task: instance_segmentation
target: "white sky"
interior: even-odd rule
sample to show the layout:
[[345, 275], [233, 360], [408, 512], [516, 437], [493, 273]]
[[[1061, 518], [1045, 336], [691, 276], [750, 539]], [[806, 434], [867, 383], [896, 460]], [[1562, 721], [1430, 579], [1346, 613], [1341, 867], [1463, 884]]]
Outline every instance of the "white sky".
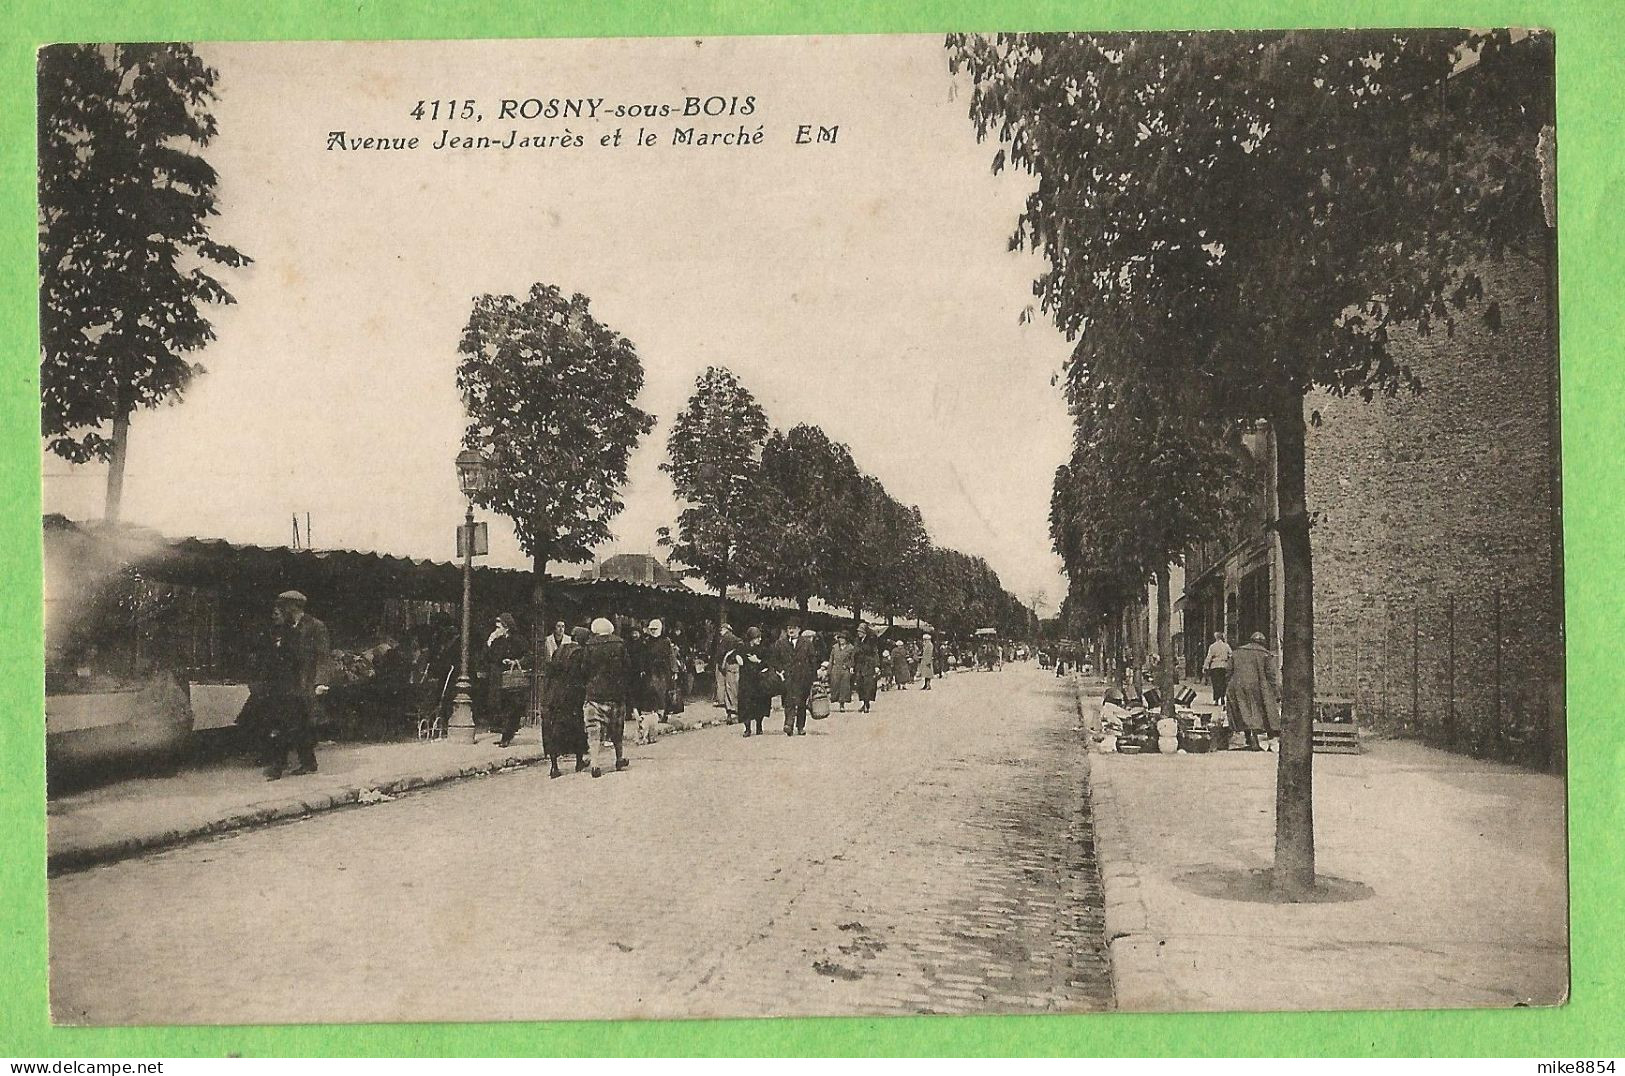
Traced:
[[[1018, 325], [1039, 262], [1006, 249], [1029, 180], [989, 174], [993, 146], [976, 144], [963, 89], [953, 98], [941, 37], [914, 37], [257, 45], [202, 45], [199, 53], [219, 70], [218, 138], [205, 154], [221, 175], [215, 237], [248, 253], [256, 264], [224, 276], [239, 305], [213, 311], [218, 339], [198, 356], [208, 369], [179, 405], [137, 415], [133, 423], [124, 516], [170, 534], [287, 544], [291, 512], [310, 513], [316, 544], [448, 559], [462, 507], [452, 464], [464, 420], [454, 382], [457, 342], [474, 294], [524, 291], [538, 279], [590, 295], [595, 315], [635, 343], [647, 371], [641, 403], [659, 422], [634, 455], [613, 551], [649, 551], [677, 508], [659, 464], [669, 424], [707, 363], [733, 368], [780, 426], [818, 423], [901, 500], [919, 505], [935, 541], [986, 558], [1021, 598], [1045, 591], [1051, 613], [1065, 589], [1046, 536], [1050, 480], [1067, 452], [1070, 424], [1052, 380], [1068, 348], [1049, 324]], [[407, 116], [419, 99], [474, 98], [487, 118], [461, 132], [506, 137], [496, 106], [500, 98], [600, 97], [619, 102], [676, 101], [689, 94], [755, 95], [766, 145], [600, 149], [596, 137], [622, 125], [629, 141], [640, 122], [668, 142], [677, 120], [533, 121], [520, 130], [587, 134], [584, 149], [344, 154], [324, 150], [326, 133], [417, 135], [432, 143], [442, 126]], [[46, 458], [45, 509], [79, 518], [100, 517], [104, 472]], [[493, 564], [525, 565], [505, 523], [492, 520]], [[793, 146], [797, 123], [840, 125], [837, 145]], [[712, 120], [698, 126], [730, 131], [737, 121]]]

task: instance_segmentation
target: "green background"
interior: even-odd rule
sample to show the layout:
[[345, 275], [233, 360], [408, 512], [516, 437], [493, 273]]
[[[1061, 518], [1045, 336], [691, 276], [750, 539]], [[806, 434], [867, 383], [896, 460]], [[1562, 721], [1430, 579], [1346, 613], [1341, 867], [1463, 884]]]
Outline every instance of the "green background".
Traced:
[[[612, 4], [402, 3], [251, 0], [207, 4], [11, 0], [0, 57], [0, 379], [0, 566], [0, 1030], [0, 1056], [85, 1056], [507, 1054], [611, 1052], [636, 1055], [789, 1053], [882, 1054], [1503, 1055], [1569, 1058], [1623, 1054], [1625, 917], [1621, 916], [1625, 757], [1618, 701], [1625, 692], [1620, 613], [1625, 597], [1615, 539], [1625, 528], [1619, 461], [1624, 366], [1614, 356], [1621, 332], [1618, 208], [1625, 196], [1618, 156], [1625, 113], [1621, 21], [1616, 3], [1416, 2], [1095, 2], [919, 0], [903, 3], [644, 1]], [[40, 532], [34, 181], [34, 47], [60, 40], [210, 40], [626, 36], [1349, 26], [1543, 26], [1557, 34], [1563, 452], [1567, 608], [1573, 978], [1570, 1004], [1546, 1010], [1318, 1014], [1118, 1015], [523, 1024], [90, 1029], [50, 1028], [46, 990]]]

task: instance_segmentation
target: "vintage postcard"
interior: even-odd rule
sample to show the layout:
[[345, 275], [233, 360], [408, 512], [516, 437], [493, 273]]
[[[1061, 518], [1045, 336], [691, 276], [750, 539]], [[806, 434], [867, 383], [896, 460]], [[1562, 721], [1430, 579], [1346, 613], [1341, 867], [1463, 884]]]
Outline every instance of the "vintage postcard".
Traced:
[[57, 43], [38, 50], [39, 218], [50, 995], [59, 1025], [144, 1025], [1487, 1007], [1563, 1004], [1568, 990], [1564, 671], [1556, 306], [1554, 36], [1541, 30], [1399, 30], [299, 43]]

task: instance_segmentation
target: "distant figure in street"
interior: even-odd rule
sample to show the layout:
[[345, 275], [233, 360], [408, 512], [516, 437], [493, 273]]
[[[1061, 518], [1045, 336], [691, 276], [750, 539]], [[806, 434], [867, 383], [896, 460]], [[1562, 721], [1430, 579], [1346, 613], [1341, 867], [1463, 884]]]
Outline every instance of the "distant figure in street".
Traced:
[[266, 757], [268, 781], [282, 778], [289, 749], [295, 750], [300, 765], [291, 772], [296, 776], [318, 772], [315, 750], [315, 725], [321, 697], [327, 693], [332, 674], [331, 647], [324, 623], [305, 613], [306, 596], [296, 590], [280, 593], [273, 607], [274, 628], [271, 640], [272, 653], [269, 665], [269, 730]]
[[855, 684], [858, 697], [861, 702], [861, 712], [869, 713], [877, 693], [880, 654], [877, 642], [871, 634], [867, 623], [860, 622], [856, 630], [856, 641], [853, 654]]
[[783, 697], [783, 678], [790, 665], [790, 655], [796, 650], [796, 624], [789, 624], [778, 631], [766, 653], [762, 656], [777, 675], [778, 691], [771, 692], [782, 708], [785, 704]]
[[744, 659], [744, 642], [727, 629], [724, 629], [719, 648], [718, 668], [720, 704], [724, 707], [727, 719], [731, 722], [739, 713], [740, 667]]
[[919, 668], [924, 681], [922, 690], [930, 690], [933, 678], [937, 675], [937, 653], [930, 633], [924, 633], [922, 638]]
[[1273, 735], [1279, 722], [1279, 679], [1274, 656], [1268, 648], [1263, 632], [1254, 632], [1247, 643], [1231, 654], [1230, 681], [1226, 694], [1228, 715], [1233, 726], [1244, 732], [1248, 750], [1264, 750], [1259, 742], [1260, 733]]
[[672, 638], [666, 634], [662, 620], [656, 619], [650, 621], [647, 629], [649, 658], [649, 691], [656, 705], [652, 708], [664, 721], [670, 711], [670, 700], [678, 679], [678, 659]]
[[543, 660], [550, 662], [553, 656], [558, 649], [571, 640], [566, 631], [566, 625], [563, 621], [555, 622], [552, 632], [544, 639], [544, 647]]
[[829, 659], [829, 685], [831, 701], [845, 711], [853, 695], [853, 683], [854, 651], [845, 632], [837, 632]]
[[510, 748], [519, 728], [524, 703], [519, 691], [504, 691], [503, 674], [510, 666], [510, 662], [517, 664], [523, 655], [524, 647], [518, 635], [517, 621], [511, 613], [505, 612], [499, 615], [485, 646], [484, 679], [487, 722], [501, 731], [498, 748]]
[[561, 755], [572, 754], [576, 757], [576, 773], [589, 768], [587, 734], [584, 722], [586, 693], [584, 644], [590, 639], [589, 629], [577, 626], [554, 651], [548, 665], [544, 686], [541, 737], [543, 748], [550, 760], [550, 779], [561, 775], [558, 762]]
[[1210, 677], [1214, 704], [1220, 706], [1225, 705], [1227, 685], [1233, 663], [1233, 652], [1221, 632], [1215, 632], [1204, 661], [1203, 669]]
[[613, 622], [600, 616], [591, 623], [591, 636], [583, 648], [585, 685], [583, 717], [587, 733], [591, 771], [593, 778], [602, 777], [604, 756], [603, 749], [606, 738], [613, 746], [615, 770], [623, 770], [630, 766], [623, 753], [623, 744], [630, 676], [625, 642], [616, 634]]
[[747, 632], [743, 647], [739, 652], [740, 662], [738, 675], [739, 715], [744, 727], [744, 737], [762, 734], [764, 720], [770, 711], [773, 694], [768, 679], [770, 675], [776, 675], [764, 654], [761, 629], [753, 625]]
[[651, 640], [646, 637], [642, 624], [628, 624], [625, 636], [628, 667], [628, 715], [637, 725], [637, 739], [640, 744], [652, 742], [659, 717], [658, 711], [664, 700], [657, 699], [651, 686], [653, 667]]
[[785, 722], [784, 729], [786, 735], [805, 735], [808, 704], [814, 678], [819, 664], [816, 649], [816, 634], [806, 629], [796, 640], [784, 671], [783, 704]]
[[912, 680], [912, 674], [910, 656], [907, 646], [900, 640], [893, 644], [891, 651], [891, 673], [894, 687], [903, 691]]

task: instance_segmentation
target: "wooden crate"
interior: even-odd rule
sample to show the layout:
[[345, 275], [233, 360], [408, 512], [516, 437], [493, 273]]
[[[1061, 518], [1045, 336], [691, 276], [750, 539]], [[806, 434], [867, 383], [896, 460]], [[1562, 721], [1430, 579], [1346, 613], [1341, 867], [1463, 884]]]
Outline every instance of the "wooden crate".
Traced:
[[1362, 752], [1358, 730], [1354, 700], [1346, 697], [1316, 696], [1316, 719], [1313, 724], [1312, 739], [1312, 750], [1317, 753], [1346, 753], [1357, 754]]

